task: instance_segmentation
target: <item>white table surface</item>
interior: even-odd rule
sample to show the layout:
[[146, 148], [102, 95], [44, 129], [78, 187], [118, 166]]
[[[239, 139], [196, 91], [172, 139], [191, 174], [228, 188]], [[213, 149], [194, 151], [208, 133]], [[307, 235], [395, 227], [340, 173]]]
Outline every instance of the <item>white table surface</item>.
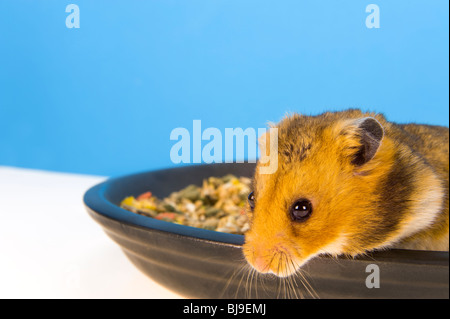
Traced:
[[104, 180], [104, 177], [49, 172], [0, 166], [0, 298], [178, 298], [182, 297], [156, 283], [137, 270], [125, 256], [120, 249], [102, 230], [100, 226], [89, 217], [82, 202], [82, 196], [88, 188]]

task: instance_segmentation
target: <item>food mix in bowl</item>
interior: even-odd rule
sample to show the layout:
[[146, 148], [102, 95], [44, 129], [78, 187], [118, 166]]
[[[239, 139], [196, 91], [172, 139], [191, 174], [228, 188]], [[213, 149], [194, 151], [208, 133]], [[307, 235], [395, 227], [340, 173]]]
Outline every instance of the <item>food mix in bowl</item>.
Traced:
[[204, 180], [202, 186], [190, 185], [180, 191], [174, 192], [165, 198], [160, 199], [152, 195], [151, 190], [136, 197], [130, 196], [124, 199], [121, 203], [121, 207], [135, 213], [157, 219], [172, 222], [179, 224], [228, 233], [238, 234], [242, 234], [249, 228], [247, 217], [245, 213], [245, 207], [247, 204], [247, 198], [251, 188], [251, 179], [244, 177], [237, 177], [233, 175], [227, 175], [223, 177], [210, 177]]

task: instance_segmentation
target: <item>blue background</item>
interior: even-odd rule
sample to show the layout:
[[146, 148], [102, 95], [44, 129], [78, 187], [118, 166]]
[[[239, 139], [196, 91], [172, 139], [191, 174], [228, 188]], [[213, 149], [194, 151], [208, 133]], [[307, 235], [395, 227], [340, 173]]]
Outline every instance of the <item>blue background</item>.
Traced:
[[[288, 110], [311, 114], [354, 107], [385, 113], [389, 120], [401, 122], [418, 122], [449, 126], [449, 83], [448, 0], [349, 1], [179, 0], [64, 1], [58, 0], [1, 0], [0, 8], [0, 165], [6, 165], [69, 172], [110, 175], [174, 166], [170, 159], [170, 149], [175, 142], [169, 140], [171, 130], [180, 126], [192, 130], [193, 119], [202, 119], [202, 128], [216, 127], [223, 131], [227, 127], [265, 127], [268, 121], [279, 121]], [[380, 7], [381, 29], [366, 29], [366, 5], [375, 3]], [[80, 7], [80, 29], [67, 29], [65, 8], [72, 2]]]

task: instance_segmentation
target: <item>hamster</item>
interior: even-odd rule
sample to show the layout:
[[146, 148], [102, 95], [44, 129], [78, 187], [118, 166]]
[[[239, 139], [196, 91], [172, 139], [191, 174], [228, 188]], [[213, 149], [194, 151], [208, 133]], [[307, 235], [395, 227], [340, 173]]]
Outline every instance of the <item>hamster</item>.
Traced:
[[[340, 112], [329, 112], [316, 116], [307, 116], [296, 114], [284, 118], [276, 127], [278, 131], [278, 169], [272, 174], [262, 174], [261, 169], [265, 164], [259, 162], [256, 167], [253, 192], [249, 195], [248, 214], [250, 228], [245, 234], [243, 253], [249, 264], [260, 273], [272, 273], [281, 277], [286, 277], [294, 273], [312, 258], [321, 254], [355, 256], [379, 249], [395, 248], [448, 251], [449, 245], [449, 129], [445, 127], [413, 124], [402, 125], [388, 122], [383, 115], [353, 109]], [[261, 137], [260, 143], [267, 143], [267, 133]]]

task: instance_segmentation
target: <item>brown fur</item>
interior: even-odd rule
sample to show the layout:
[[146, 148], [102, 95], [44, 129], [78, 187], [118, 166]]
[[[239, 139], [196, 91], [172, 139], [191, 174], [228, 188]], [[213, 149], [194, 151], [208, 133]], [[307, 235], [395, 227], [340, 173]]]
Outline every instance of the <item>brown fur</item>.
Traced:
[[[249, 211], [251, 227], [247, 233], [244, 254], [250, 264], [260, 272], [271, 272], [281, 276], [287, 276], [294, 272], [309, 259], [323, 253], [335, 255], [344, 254], [354, 256], [376, 249], [391, 247], [438, 250], [448, 250], [449, 210], [449, 129], [444, 127], [411, 124], [399, 125], [389, 122], [380, 114], [364, 113], [358, 110], [349, 110], [344, 112], [328, 113], [317, 116], [304, 116], [296, 114], [287, 117], [278, 124], [278, 169], [274, 174], [266, 175], [258, 173], [262, 164], [258, 164], [254, 181], [255, 207], [253, 212]], [[361, 147], [360, 132], [355, 120], [373, 116], [384, 128], [384, 136], [374, 158], [362, 165], [355, 165], [354, 158]], [[314, 209], [310, 219], [300, 223], [290, 220], [289, 210], [292, 204], [300, 198], [307, 198], [312, 202]]]

